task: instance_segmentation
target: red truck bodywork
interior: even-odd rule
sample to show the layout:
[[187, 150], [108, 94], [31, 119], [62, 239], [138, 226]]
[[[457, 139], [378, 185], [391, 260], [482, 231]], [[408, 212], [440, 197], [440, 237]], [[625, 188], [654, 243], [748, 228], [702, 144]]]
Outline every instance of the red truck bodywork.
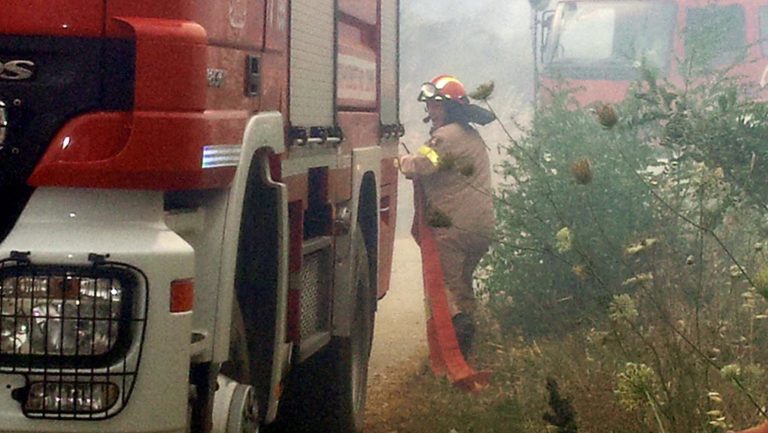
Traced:
[[[681, 61], [687, 57], [685, 38], [691, 10], [702, 10], [708, 7], [734, 7], [743, 18], [743, 26], [738, 30], [744, 33], [745, 56], [734, 64], [725, 64], [717, 65], [723, 68], [729, 67], [732, 75], [742, 77], [746, 81], [764, 88], [768, 66], [768, 50], [764, 41], [768, 35], [768, 2], [762, 1], [730, 0], [719, 0], [714, 2], [702, 0], [647, 0], [633, 1], [619, 0], [615, 1], [597, 0], [570, 0], [558, 2], [558, 8], [548, 19], [548, 35], [543, 42], [547, 44], [558, 44], [554, 39], [564, 26], [559, 18], [568, 4], [616, 7], [621, 8], [623, 4], [643, 4], [653, 8], [669, 7], [675, 16], [668, 29], [649, 29], [648, 31], [660, 31], [663, 38], [667, 38], [668, 48], [663, 56], [665, 59], [660, 78], [665, 78], [677, 85], [682, 85], [685, 65]], [[583, 105], [597, 101], [613, 103], [624, 99], [631, 83], [636, 77], [631, 78], [614, 76], [608, 71], [603, 78], [583, 78], [564, 72], [554, 72], [551, 59], [544, 51], [554, 49], [549, 47], [540, 49], [536, 56], [542, 69], [536, 84], [543, 89], [552, 89], [563, 83], [575, 90], [574, 97]], [[542, 98], [546, 98], [546, 94], [540, 94]]]

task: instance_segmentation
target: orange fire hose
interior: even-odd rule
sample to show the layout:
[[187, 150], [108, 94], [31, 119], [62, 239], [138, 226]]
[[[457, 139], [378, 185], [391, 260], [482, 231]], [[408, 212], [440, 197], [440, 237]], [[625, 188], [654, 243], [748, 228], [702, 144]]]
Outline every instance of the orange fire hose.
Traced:
[[424, 197], [423, 188], [418, 180], [414, 180], [414, 198], [415, 212], [412, 233], [421, 250], [425, 299], [427, 307], [427, 335], [430, 352], [431, 367], [435, 376], [447, 376], [454, 385], [468, 392], [477, 392], [489, 386], [490, 380], [490, 372], [483, 371], [477, 372], [469, 366], [461, 353], [453, 324], [448, 301], [439, 254], [433, 237], [431, 228], [427, 225], [424, 216]]

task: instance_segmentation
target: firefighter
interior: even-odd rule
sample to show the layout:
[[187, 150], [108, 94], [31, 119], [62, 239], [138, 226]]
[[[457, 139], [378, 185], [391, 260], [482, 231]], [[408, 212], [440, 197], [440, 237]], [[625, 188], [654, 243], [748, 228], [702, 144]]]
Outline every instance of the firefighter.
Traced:
[[469, 103], [463, 84], [456, 77], [441, 75], [422, 85], [418, 100], [425, 103], [428, 116], [424, 122], [431, 122], [430, 139], [414, 154], [401, 155], [398, 165], [406, 177], [422, 184], [425, 198], [425, 218], [432, 231], [438, 249], [454, 327], [461, 352], [466, 357], [470, 353], [475, 332], [473, 316], [476, 304], [472, 283], [475, 268], [489, 247], [494, 224], [494, 218], [490, 185], [490, 164], [485, 143], [471, 123], [484, 125], [495, 119], [493, 114], [482, 108]]

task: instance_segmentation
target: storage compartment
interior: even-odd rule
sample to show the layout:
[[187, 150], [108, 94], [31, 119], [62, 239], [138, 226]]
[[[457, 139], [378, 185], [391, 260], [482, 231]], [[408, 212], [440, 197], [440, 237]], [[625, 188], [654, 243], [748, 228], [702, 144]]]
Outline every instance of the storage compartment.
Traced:
[[399, 83], [398, 66], [398, 14], [399, 0], [381, 0], [381, 24], [380, 28], [381, 36], [380, 59], [380, 76], [381, 124], [386, 125], [399, 125], [399, 113], [398, 108], [399, 94], [398, 89]]
[[290, 122], [293, 127], [334, 126], [334, 38], [335, 34], [334, 15], [334, 0], [293, 0], [291, 4], [290, 81]]

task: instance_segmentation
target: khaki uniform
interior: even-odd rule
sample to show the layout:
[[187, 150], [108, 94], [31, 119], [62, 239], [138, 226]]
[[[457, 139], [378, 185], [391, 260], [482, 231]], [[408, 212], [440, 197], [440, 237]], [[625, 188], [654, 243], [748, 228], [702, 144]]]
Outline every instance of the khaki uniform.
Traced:
[[475, 308], [475, 299], [472, 284], [472, 273], [488, 248], [495, 223], [490, 184], [490, 164], [485, 144], [477, 131], [471, 128], [465, 128], [457, 123], [450, 123], [434, 130], [429, 141], [420, 149], [418, 154], [403, 156], [400, 161], [402, 171], [409, 177], [417, 177], [422, 184], [427, 201], [425, 219], [432, 228], [439, 252], [452, 315], [461, 312], [471, 314]]

